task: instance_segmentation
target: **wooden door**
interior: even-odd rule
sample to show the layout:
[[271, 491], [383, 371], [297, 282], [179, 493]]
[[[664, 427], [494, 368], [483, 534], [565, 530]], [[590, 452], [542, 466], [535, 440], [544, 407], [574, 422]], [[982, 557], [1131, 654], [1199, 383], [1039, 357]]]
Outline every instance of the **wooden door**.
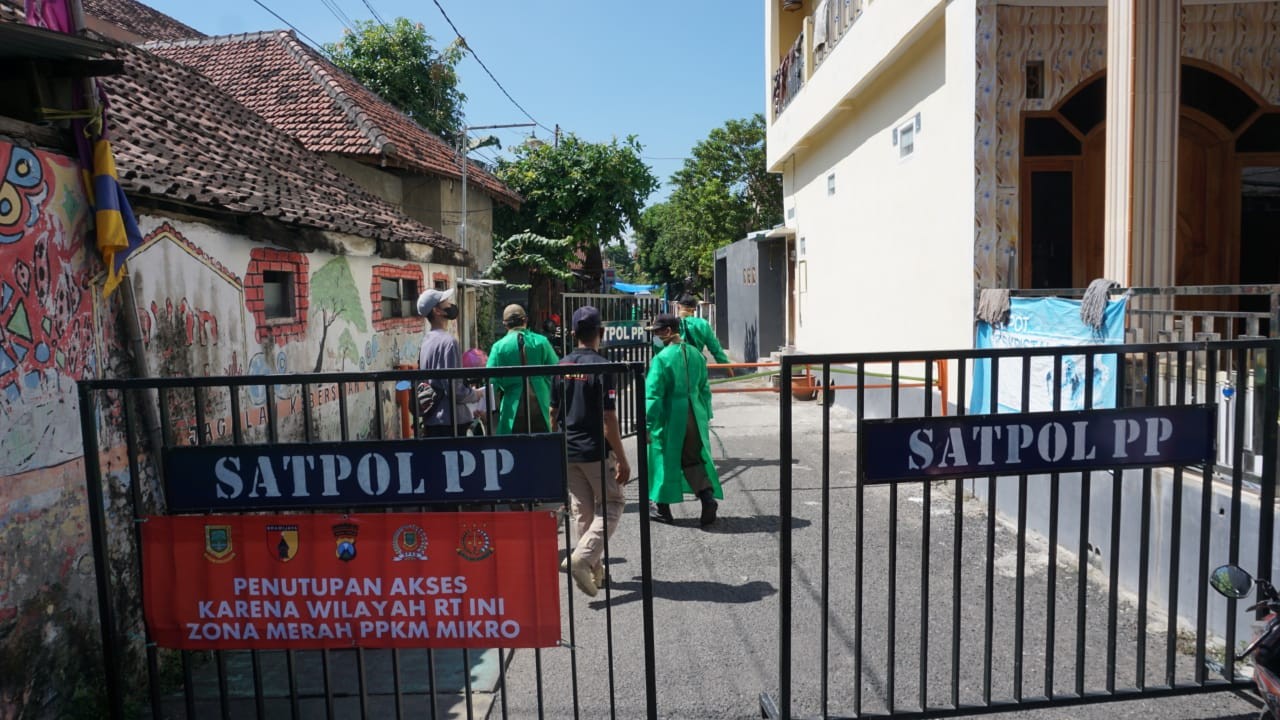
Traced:
[[1226, 221], [1235, 184], [1228, 170], [1231, 165], [1229, 139], [1223, 137], [1206, 123], [1185, 113], [1181, 116], [1178, 150], [1176, 251], [1175, 256], [1175, 283], [1180, 286], [1192, 285], [1233, 284], [1238, 282], [1237, 243], [1236, 234]]

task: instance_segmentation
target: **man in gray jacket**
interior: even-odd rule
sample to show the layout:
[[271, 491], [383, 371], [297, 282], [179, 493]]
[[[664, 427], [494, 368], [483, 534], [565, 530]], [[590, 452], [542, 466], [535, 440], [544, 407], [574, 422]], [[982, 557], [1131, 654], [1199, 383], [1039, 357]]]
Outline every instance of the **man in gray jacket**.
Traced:
[[[472, 420], [466, 407], [468, 403], [478, 403], [483, 397], [483, 392], [470, 387], [460, 378], [451, 382], [446, 380], [432, 380], [419, 386], [419, 408], [426, 408], [424, 416], [425, 436], [430, 437], [464, 436]], [[447, 328], [449, 322], [457, 318], [460, 311], [452, 301], [454, 290], [442, 290], [428, 289], [421, 294], [417, 302], [417, 312], [428, 320], [430, 327], [421, 344], [418, 368], [422, 370], [441, 370], [461, 367], [461, 356], [457, 339]]]

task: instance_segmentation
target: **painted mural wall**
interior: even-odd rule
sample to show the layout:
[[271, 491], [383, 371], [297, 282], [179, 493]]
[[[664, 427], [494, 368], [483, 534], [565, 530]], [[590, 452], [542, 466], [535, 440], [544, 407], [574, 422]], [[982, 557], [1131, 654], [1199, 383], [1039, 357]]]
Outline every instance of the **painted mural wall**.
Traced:
[[[979, 0], [977, 32], [976, 184], [975, 281], [978, 287], [1007, 287], [1017, 282], [1016, 263], [1019, 231], [1020, 121], [1023, 112], [1051, 109], [1083, 81], [1106, 67], [1106, 7], [1007, 6], [991, 0]], [[1182, 55], [1213, 64], [1275, 104], [1280, 104], [1280, 2], [1183, 6]], [[1044, 99], [1027, 99], [1023, 74], [1027, 62], [1038, 60], [1044, 63]]]
[[74, 660], [82, 636], [92, 638], [94, 580], [84, 501], [84, 468], [75, 381], [99, 375], [99, 337], [94, 328], [97, 302], [92, 278], [102, 267], [86, 249], [90, 215], [74, 159], [0, 139], [0, 329], [0, 548], [0, 648], [0, 717], [7, 707], [41, 706], [66, 673], [80, 672]]
[[[303, 253], [268, 245], [201, 223], [158, 216], [139, 217], [145, 241], [129, 262], [149, 371], [159, 376], [264, 375], [306, 372], [353, 372], [394, 369], [416, 363], [425, 323], [413, 311], [416, 293], [451, 274], [446, 266], [387, 260], [366, 254]], [[278, 419], [279, 440], [341, 439], [338, 384], [311, 386], [306, 398], [298, 385], [275, 386], [253, 386], [239, 389], [239, 424], [247, 442], [265, 441], [272, 412]], [[230, 443], [235, 435], [230, 388], [210, 391], [205, 399], [205, 425], [196, 430], [193, 395], [177, 393], [169, 399], [175, 442], [194, 443], [201, 431], [205, 442]], [[355, 383], [343, 387], [351, 440], [377, 435], [373, 384]], [[269, 296], [282, 277], [288, 277], [288, 317], [274, 317]], [[384, 279], [403, 288], [416, 288], [407, 306], [383, 304]], [[394, 433], [396, 425], [391, 386], [382, 388], [384, 433]]]

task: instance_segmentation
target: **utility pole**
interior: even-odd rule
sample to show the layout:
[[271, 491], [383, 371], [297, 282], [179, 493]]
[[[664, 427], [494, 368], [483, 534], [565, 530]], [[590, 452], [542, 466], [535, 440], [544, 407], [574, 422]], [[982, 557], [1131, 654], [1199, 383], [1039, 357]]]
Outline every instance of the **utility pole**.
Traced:
[[558, 148], [559, 143], [560, 139], [561, 131], [559, 124], [557, 123], [554, 130], [554, 147]]
[[461, 169], [461, 219], [459, 225], [459, 242], [464, 252], [469, 250], [467, 242], [467, 223], [469, 214], [468, 199], [468, 186], [470, 139], [470, 131], [475, 130], [534, 127], [537, 123], [517, 123], [515, 124], [502, 124], [467, 126], [463, 127], [460, 155]]
[[[515, 124], [497, 124], [491, 125], [463, 126], [460, 151], [461, 173], [461, 218], [459, 224], [458, 237], [459, 243], [464, 253], [469, 251], [467, 235], [467, 228], [469, 216], [468, 195], [469, 156], [470, 146], [470, 131], [475, 130], [497, 129], [525, 127], [534, 127], [537, 123], [519, 123]], [[469, 347], [472, 335], [460, 314], [459, 325], [463, 335], [462, 339], [464, 347]], [[458, 303], [460, 313], [465, 312], [466, 302], [466, 288]], [[464, 268], [462, 280], [466, 280], [468, 274]]]

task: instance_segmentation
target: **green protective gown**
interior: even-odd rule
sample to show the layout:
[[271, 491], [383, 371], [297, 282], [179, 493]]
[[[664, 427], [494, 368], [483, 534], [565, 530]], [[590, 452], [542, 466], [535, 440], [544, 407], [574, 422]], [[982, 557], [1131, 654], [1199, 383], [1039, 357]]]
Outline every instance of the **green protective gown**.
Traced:
[[696, 316], [690, 316], [682, 319], [681, 334], [687, 343], [701, 354], [704, 348], [709, 350], [716, 362], [724, 364], [730, 363], [730, 360], [716, 337], [713, 329], [708, 321]]
[[[487, 367], [502, 367], [526, 365], [556, 365], [560, 361], [547, 338], [524, 328], [511, 329], [491, 347]], [[524, 382], [520, 377], [493, 378], [492, 385], [501, 393], [501, 401], [495, 434], [511, 434], [518, 414], [523, 412]], [[551, 394], [551, 376], [528, 378], [537, 400], [546, 425], [550, 428], [549, 413]], [[523, 335], [527, 362], [522, 363], [518, 341], [518, 335]]]
[[650, 440], [647, 451], [650, 482], [650, 500], [662, 503], [679, 503], [692, 494], [681, 467], [681, 457], [688, 414], [691, 407], [701, 440], [703, 463], [716, 498], [724, 498], [712, 457], [708, 431], [709, 421], [712, 416], [711, 393], [704, 359], [696, 349], [683, 342], [673, 342], [652, 358], [646, 381], [646, 417]]

